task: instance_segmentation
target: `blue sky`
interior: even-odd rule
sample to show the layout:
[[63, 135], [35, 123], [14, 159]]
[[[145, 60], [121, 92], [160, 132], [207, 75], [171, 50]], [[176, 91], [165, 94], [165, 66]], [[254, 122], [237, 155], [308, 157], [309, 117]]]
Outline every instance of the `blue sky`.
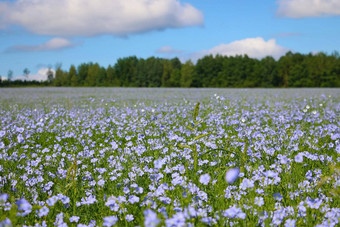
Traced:
[[247, 54], [251, 57], [258, 58], [270, 55], [277, 59], [288, 51], [306, 53], [323, 51], [330, 54], [335, 50], [339, 51], [340, 43], [340, 0], [263, 0], [259, 1], [249, 0], [65, 0], [0, 0], [0, 76], [6, 77], [9, 70], [14, 71], [14, 78], [21, 78], [24, 69], [28, 68], [31, 72], [29, 78], [43, 79], [49, 66], [54, 68], [57, 63], [62, 63], [63, 69], [68, 70], [71, 64], [78, 65], [85, 62], [96, 62], [105, 67], [115, 64], [117, 59], [134, 55], [138, 57], [146, 58], [152, 56], [168, 58], [177, 57], [184, 61], [190, 59], [194, 61], [207, 54], [217, 54], [226, 55]]

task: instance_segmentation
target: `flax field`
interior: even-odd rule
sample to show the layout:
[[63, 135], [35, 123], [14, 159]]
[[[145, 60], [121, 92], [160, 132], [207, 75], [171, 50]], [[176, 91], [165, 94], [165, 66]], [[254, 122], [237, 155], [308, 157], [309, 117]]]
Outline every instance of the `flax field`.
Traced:
[[0, 226], [167, 226], [338, 226], [340, 221], [340, 89], [180, 89], [114, 88], [2, 88], [0, 92]]

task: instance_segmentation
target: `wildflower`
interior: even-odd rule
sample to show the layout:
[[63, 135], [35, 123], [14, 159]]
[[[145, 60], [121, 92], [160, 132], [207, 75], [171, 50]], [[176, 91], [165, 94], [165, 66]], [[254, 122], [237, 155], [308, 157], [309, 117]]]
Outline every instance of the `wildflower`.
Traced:
[[18, 134], [17, 137], [18, 143], [24, 143], [25, 141], [23, 136], [21, 135], [23, 134]]
[[130, 189], [127, 187], [124, 187], [123, 191], [126, 195], [127, 194], [130, 192]]
[[158, 159], [154, 161], [154, 167], [157, 169], [161, 169], [164, 163], [163, 159]]
[[64, 204], [68, 204], [70, 202], [70, 198], [66, 196], [62, 195], [59, 197], [59, 198], [62, 203]]
[[46, 200], [46, 202], [48, 205], [49, 206], [54, 206], [54, 204], [58, 201], [58, 197], [57, 196], [54, 196], [50, 197], [50, 198]]
[[211, 178], [209, 174], [207, 173], [208, 174], [204, 174], [200, 176], [199, 181], [201, 183], [205, 185], [209, 185], [208, 184]]
[[263, 197], [255, 197], [255, 202], [254, 203], [260, 207], [264, 204], [264, 200]]
[[129, 214], [127, 215], [126, 215], [125, 219], [129, 222], [133, 221], [134, 219], [133, 215]]
[[230, 207], [229, 209], [225, 210], [224, 215], [225, 217], [232, 218], [238, 218], [245, 219], [246, 215], [241, 209], [234, 206]]
[[95, 220], [91, 220], [89, 223], [88, 227], [95, 227], [96, 225], [96, 221]]
[[284, 226], [287, 227], [295, 227], [296, 220], [291, 219], [287, 219]]
[[3, 227], [12, 227], [12, 223], [11, 223], [10, 219], [6, 218], [4, 221], [0, 222], [0, 226]]
[[80, 218], [77, 216], [73, 216], [69, 218], [70, 222], [76, 222], [77, 223], [78, 222]]
[[6, 203], [7, 200], [9, 196], [8, 194], [4, 193], [5, 194], [1, 194], [0, 197], [0, 204], [2, 204]]
[[32, 208], [32, 206], [27, 200], [23, 198], [24, 199], [21, 199], [17, 201], [16, 202], [16, 203], [18, 207], [18, 211], [23, 211], [25, 212], [20, 215], [24, 216], [25, 216], [25, 215], [30, 213]]
[[145, 218], [144, 223], [145, 226], [148, 226], [153, 227], [157, 226], [160, 221], [157, 217], [157, 214], [153, 211], [149, 209], [148, 209], [144, 211]]
[[137, 203], [135, 202], [139, 202], [139, 197], [138, 197], [134, 195], [130, 196], [128, 201], [132, 204]]
[[143, 192], [143, 188], [142, 187], [138, 187], [135, 189], [135, 193], [140, 194], [144, 193]]
[[240, 189], [244, 190], [248, 188], [253, 188], [254, 186], [254, 181], [252, 180], [250, 180], [246, 178], [244, 178], [240, 185]]
[[77, 227], [88, 227], [88, 225], [84, 224], [78, 224]]
[[233, 184], [236, 181], [238, 177], [240, 172], [239, 168], [231, 168], [233, 169], [229, 169], [226, 173], [226, 174], [225, 178], [226, 180], [229, 184]]
[[126, 198], [123, 196], [118, 196], [117, 201], [119, 201], [117, 202], [121, 204], [125, 202], [126, 202]]
[[82, 198], [82, 204], [86, 205], [95, 204], [93, 203], [97, 202], [97, 198], [96, 200], [95, 195], [89, 195], [88, 197]]
[[296, 155], [294, 159], [295, 159], [295, 162], [300, 163], [304, 162], [303, 161], [303, 153], [300, 153]]
[[98, 185], [102, 187], [105, 183], [105, 180], [101, 179], [97, 182]]
[[259, 194], [263, 194], [264, 192], [265, 191], [261, 188], [259, 188], [254, 191]]
[[107, 226], [109, 227], [115, 225], [118, 220], [119, 219], [115, 216], [108, 216], [110, 217], [105, 217], [103, 218], [104, 220], [103, 226]]
[[186, 222], [185, 214], [181, 212], [177, 212], [179, 213], [174, 214], [172, 218], [166, 220], [165, 222], [166, 226], [185, 226], [185, 220]]
[[49, 208], [45, 206], [40, 209], [39, 210], [38, 215], [40, 218], [44, 216], [48, 215], [49, 211]]
[[56, 215], [56, 222], [55, 220], [54, 225], [59, 226], [65, 226], [63, 225], [67, 223], [64, 223], [63, 219], [64, 217], [64, 215], [62, 212]]
[[280, 161], [281, 164], [287, 164], [288, 163], [288, 159], [287, 156], [279, 154], [278, 157]]
[[205, 191], [200, 191], [199, 190], [198, 195], [201, 200], [207, 201], [208, 197], [207, 198], [207, 193], [203, 192]]
[[322, 205], [322, 203], [323, 203], [321, 199], [317, 198], [318, 199], [312, 199], [308, 198], [306, 202], [309, 207], [313, 209], [319, 209], [320, 205]]
[[283, 196], [279, 193], [274, 193], [273, 196], [275, 200], [280, 201], [282, 200]]

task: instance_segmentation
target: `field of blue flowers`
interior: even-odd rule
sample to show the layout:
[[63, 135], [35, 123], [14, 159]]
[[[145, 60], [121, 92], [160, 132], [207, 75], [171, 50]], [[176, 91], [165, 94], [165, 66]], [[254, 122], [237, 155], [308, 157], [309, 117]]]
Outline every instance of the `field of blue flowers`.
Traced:
[[255, 90], [225, 89], [178, 89], [40, 88], [0, 89], [0, 226], [215, 226], [338, 226], [340, 221], [340, 89], [259, 89]]

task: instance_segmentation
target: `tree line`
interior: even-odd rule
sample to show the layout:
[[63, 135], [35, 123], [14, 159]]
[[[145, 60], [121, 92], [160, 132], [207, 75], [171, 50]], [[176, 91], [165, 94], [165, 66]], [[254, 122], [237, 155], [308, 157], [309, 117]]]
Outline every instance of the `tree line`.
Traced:
[[[56, 67], [54, 76], [50, 69], [48, 73], [48, 80], [44, 82], [26, 82], [26, 85], [59, 86], [102, 86], [125, 87], [340, 87], [340, 57], [338, 52], [335, 52], [330, 55], [323, 53], [311, 54], [313, 53], [305, 54], [288, 52], [277, 60], [269, 56], [262, 59], [251, 58], [246, 55], [233, 56], [209, 55], [198, 60], [195, 64], [189, 60], [183, 63], [177, 58], [168, 59], [153, 57], [145, 59], [132, 56], [118, 59], [114, 65], [110, 65], [106, 68], [101, 66], [97, 63], [84, 63], [78, 66], [71, 65], [68, 71], [63, 70], [60, 64]], [[24, 82], [17, 82], [8, 80], [0, 82], [1, 86], [9, 86], [17, 84], [22, 85]]]

